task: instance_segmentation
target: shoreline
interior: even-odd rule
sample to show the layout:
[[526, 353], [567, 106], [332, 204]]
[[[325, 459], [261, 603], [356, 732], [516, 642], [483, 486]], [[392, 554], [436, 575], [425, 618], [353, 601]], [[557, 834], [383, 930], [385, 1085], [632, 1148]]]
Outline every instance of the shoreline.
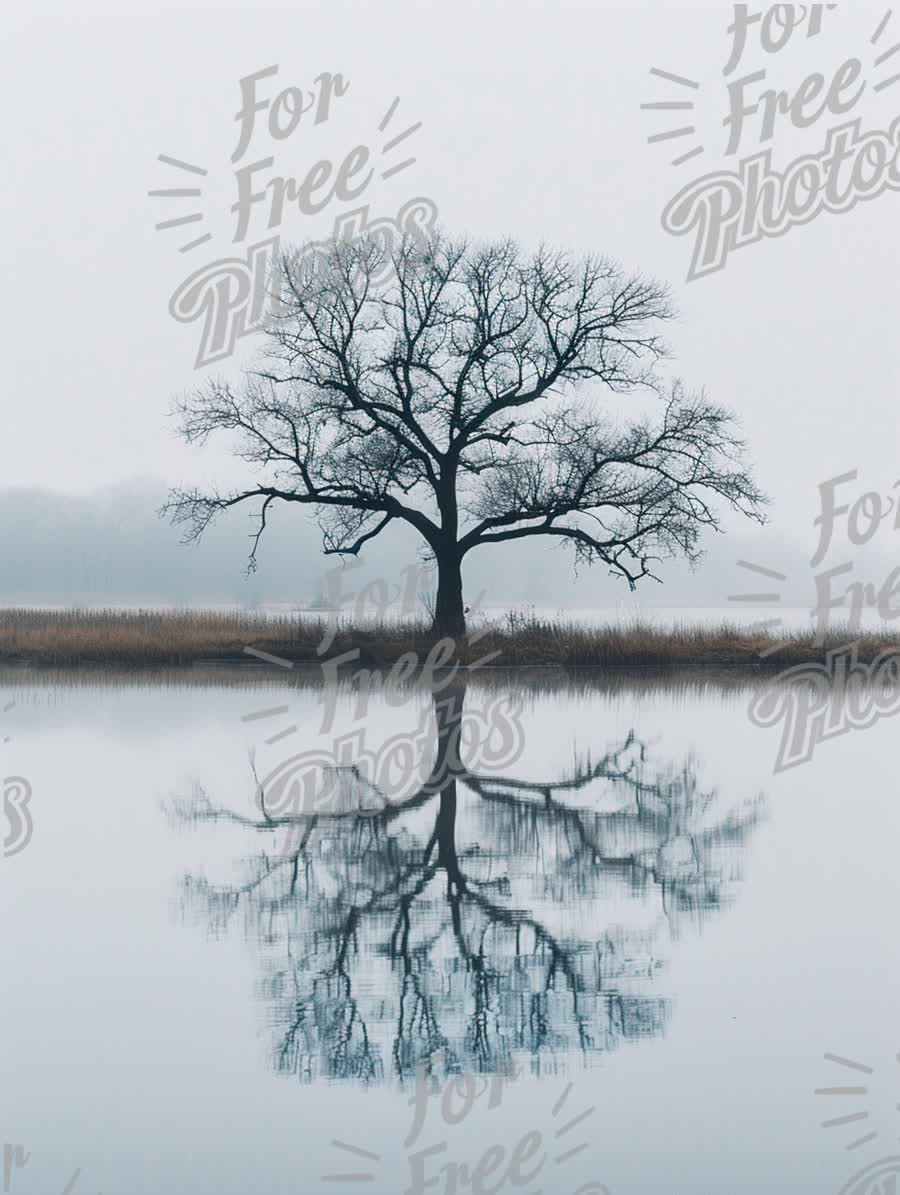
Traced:
[[0, 610], [0, 672], [81, 672], [87, 676], [181, 672], [187, 677], [205, 670], [246, 674], [313, 675], [319, 683], [361, 672], [390, 672], [412, 681], [456, 667], [466, 675], [541, 672], [546, 675], [596, 671], [621, 676], [631, 673], [648, 677], [723, 677], [752, 681], [775, 677], [789, 669], [827, 664], [830, 653], [852, 652], [857, 663], [867, 667], [884, 655], [900, 654], [900, 634], [837, 628], [821, 643], [812, 632], [775, 634], [732, 625], [661, 628], [652, 624], [596, 625], [524, 616], [472, 626], [465, 638], [440, 640], [424, 623], [400, 620], [364, 626], [330, 625], [326, 619], [306, 616], [267, 617], [249, 612], [223, 613], [211, 610], [137, 611], [92, 611], [9, 608]]

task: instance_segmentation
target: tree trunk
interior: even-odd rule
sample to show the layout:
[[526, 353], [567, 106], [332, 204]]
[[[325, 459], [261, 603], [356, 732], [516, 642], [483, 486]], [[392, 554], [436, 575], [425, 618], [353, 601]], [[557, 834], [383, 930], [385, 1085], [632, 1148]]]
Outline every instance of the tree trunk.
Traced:
[[461, 559], [457, 551], [449, 550], [437, 554], [438, 578], [438, 585], [432, 630], [434, 634], [444, 637], [458, 638], [466, 634], [461, 569]]

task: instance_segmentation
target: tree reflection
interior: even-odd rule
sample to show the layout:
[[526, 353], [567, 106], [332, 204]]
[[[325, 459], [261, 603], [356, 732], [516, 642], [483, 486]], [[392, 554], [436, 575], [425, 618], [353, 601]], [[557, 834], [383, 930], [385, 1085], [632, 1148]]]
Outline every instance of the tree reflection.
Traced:
[[275, 859], [265, 850], [252, 859], [244, 883], [220, 886], [193, 874], [184, 880], [184, 902], [222, 933], [239, 914], [264, 957], [262, 990], [277, 1031], [276, 1069], [310, 1080], [321, 1077], [369, 1082], [411, 1078], [420, 1064], [436, 1076], [465, 1072], [496, 1073], [526, 1065], [536, 1073], [563, 1069], [578, 1055], [588, 1062], [625, 1039], [662, 1034], [670, 1004], [655, 988], [662, 962], [657, 945], [726, 903], [738, 874], [741, 852], [762, 814], [760, 797], [720, 816], [716, 792], [701, 790], [693, 763], [655, 765], [648, 747], [631, 734], [597, 758], [583, 757], [565, 775], [538, 780], [481, 773], [464, 765], [460, 743], [465, 687], [459, 684], [434, 696], [436, 750], [430, 777], [417, 791], [399, 803], [383, 792], [372, 809], [372, 784], [353, 767], [343, 768], [340, 806], [313, 813], [274, 813], [263, 783], [260, 815], [254, 818], [216, 806], [202, 790], [177, 810], [189, 822], [229, 821], [261, 835], [290, 831], [290, 848]]

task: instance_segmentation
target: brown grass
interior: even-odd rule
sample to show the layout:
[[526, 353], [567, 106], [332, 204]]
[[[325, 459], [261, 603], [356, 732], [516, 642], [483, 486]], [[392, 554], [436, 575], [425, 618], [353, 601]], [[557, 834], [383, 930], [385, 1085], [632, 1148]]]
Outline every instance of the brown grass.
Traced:
[[[329, 625], [324, 617], [269, 617], [251, 613], [222, 613], [208, 610], [154, 611], [63, 611], [12, 608], [0, 610], [0, 664], [50, 668], [94, 668], [117, 669], [183, 668], [215, 664], [259, 665], [259, 659], [245, 653], [247, 646], [301, 665], [317, 666], [324, 660], [357, 648], [356, 667], [386, 668], [410, 651], [423, 662], [436, 640], [420, 622], [396, 621], [358, 629], [342, 624], [325, 656], [316, 653]], [[852, 636], [836, 634], [823, 645], [816, 643], [814, 633], [773, 636], [724, 624], [717, 627], [688, 626], [672, 629], [640, 624], [592, 627], [563, 620], [543, 620], [532, 616], [510, 615], [501, 622], [471, 628], [468, 642], [459, 641], [460, 656], [474, 666], [484, 660], [493, 668], [526, 667], [647, 669], [670, 672], [725, 671], [756, 676], [780, 671], [792, 665], [822, 661], [827, 651], [846, 646]], [[900, 635], [853, 633], [860, 661], [869, 662], [885, 651], [900, 650]], [[778, 644], [778, 650], [767, 656], [761, 654]]]

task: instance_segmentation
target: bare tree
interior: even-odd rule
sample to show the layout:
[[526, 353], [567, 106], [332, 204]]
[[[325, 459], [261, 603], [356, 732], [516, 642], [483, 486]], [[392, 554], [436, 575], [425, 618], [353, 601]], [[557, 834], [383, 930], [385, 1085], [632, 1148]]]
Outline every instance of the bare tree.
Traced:
[[[280, 260], [277, 309], [266, 331], [266, 352], [238, 386], [219, 380], [177, 402], [183, 437], [198, 443], [219, 430], [239, 433], [239, 454], [257, 471], [253, 484], [229, 493], [175, 490], [163, 510], [195, 540], [219, 512], [245, 502], [259, 502], [259, 527], [252, 540], [251, 569], [272, 503], [291, 502], [315, 508], [326, 554], [353, 555], [395, 521], [413, 527], [439, 570], [433, 631], [457, 637], [465, 633], [462, 562], [478, 546], [543, 535], [572, 546], [577, 562], [603, 562], [633, 588], [664, 557], [698, 558], [701, 529], [719, 527], [716, 499], [757, 520], [764, 500], [744, 464], [731, 413], [676, 383], [665, 391], [654, 370], [664, 351], [657, 329], [672, 313], [666, 289], [595, 256], [578, 259], [544, 249], [528, 255], [510, 241], [478, 246], [437, 235], [423, 244], [407, 239], [392, 251], [392, 282], [376, 287], [385, 270], [387, 249], [374, 241], [333, 242], [316, 261], [288, 252]], [[653, 388], [663, 403], [659, 417], [620, 421], [596, 403], [604, 387], [606, 396]]]

